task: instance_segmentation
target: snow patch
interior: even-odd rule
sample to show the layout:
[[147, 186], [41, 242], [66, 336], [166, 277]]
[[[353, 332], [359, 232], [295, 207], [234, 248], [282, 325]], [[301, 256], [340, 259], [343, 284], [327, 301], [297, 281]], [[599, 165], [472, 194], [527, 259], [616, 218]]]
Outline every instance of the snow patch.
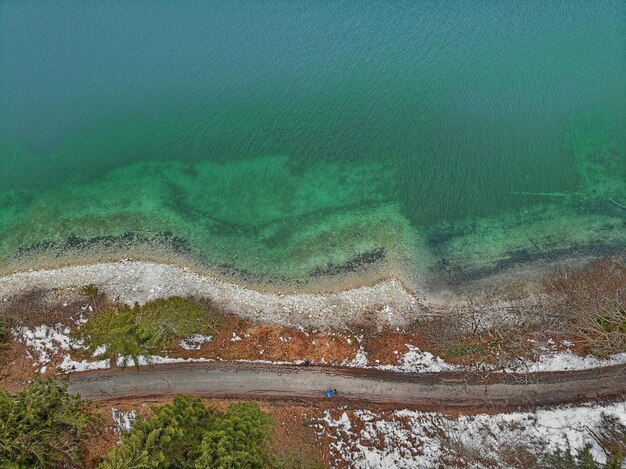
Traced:
[[428, 352], [424, 352], [412, 345], [405, 344], [409, 351], [399, 358], [400, 365], [379, 365], [369, 366], [367, 353], [361, 345], [354, 359], [350, 362], [343, 362], [342, 365], [351, 367], [370, 368], [400, 372], [410, 373], [417, 372], [425, 373], [458, 370], [459, 366], [447, 363], [442, 359]]
[[626, 364], [626, 353], [622, 353], [614, 355], [605, 359], [599, 358], [592, 355], [581, 356], [575, 355], [571, 350], [561, 351], [541, 354], [536, 361], [526, 363], [521, 366], [508, 371], [527, 372], [541, 372], [564, 371], [582, 370], [609, 366]]
[[124, 432], [129, 431], [132, 427], [137, 418], [137, 412], [134, 410], [127, 411], [127, 412], [112, 408], [112, 418], [114, 422], [114, 430], [116, 434], [120, 435]]
[[[352, 420], [344, 410], [337, 419], [327, 410], [322, 418], [320, 435], [324, 434], [331, 439], [330, 449], [334, 460], [333, 468], [341, 461], [351, 467], [368, 468], [428, 468], [446, 466], [446, 458], [465, 458], [462, 467], [482, 467], [487, 460], [491, 467], [508, 467], [500, 449], [509, 445], [523, 445], [535, 454], [559, 450], [575, 452], [589, 443], [593, 457], [602, 464], [607, 459], [590, 432], [599, 427], [603, 414], [617, 417], [622, 424], [626, 424], [626, 402], [607, 405], [589, 405], [538, 410], [533, 412], [489, 415], [462, 416], [457, 419], [437, 413], [406, 410], [378, 413], [365, 410], [354, 410]], [[480, 455], [480, 461], [468, 459], [472, 453]]]
[[206, 336], [199, 334], [195, 334], [195, 335], [185, 338], [179, 341], [179, 345], [186, 350], [198, 350], [201, 348], [202, 344], [207, 343], [211, 341], [213, 337], [211, 336]]
[[135, 366], [133, 365], [144, 366], [163, 364], [165, 364], [199, 362], [210, 362], [215, 360], [202, 358], [177, 358], [164, 356], [148, 355], [139, 355], [135, 357], [122, 355], [117, 357], [116, 363], [118, 367]]
[[79, 362], [72, 359], [69, 355], [65, 355], [64, 360], [58, 367], [61, 371], [72, 372], [77, 372], [100, 369], [106, 369], [110, 368], [110, 360], [106, 359], [93, 362], [83, 360]]
[[355, 367], [360, 367], [367, 368], [368, 366], [368, 361], [367, 354], [364, 350], [362, 346], [361, 345], [355, 357], [350, 363], [348, 366]]
[[437, 372], [457, 370], [458, 366], [446, 362], [441, 358], [430, 353], [422, 351], [418, 348], [410, 344], [405, 344], [409, 351], [400, 358], [401, 365], [383, 365], [376, 367], [381, 369], [390, 370], [401, 372]]
[[[86, 350], [83, 341], [70, 336], [72, 330], [63, 324], [59, 323], [52, 327], [45, 325], [41, 325], [31, 329], [25, 326], [20, 326], [16, 327], [12, 330], [12, 334], [16, 341], [24, 343], [29, 349], [29, 358], [33, 358], [35, 362], [34, 366], [41, 365], [38, 371], [43, 374], [48, 370], [49, 363], [58, 356], [63, 351], [69, 352], [77, 350]], [[79, 362], [72, 359], [67, 352], [63, 357], [63, 362], [57, 367], [62, 371], [83, 371], [97, 369], [104, 369], [110, 366], [109, 360], [103, 360], [92, 362], [84, 360]], [[94, 353], [94, 357], [106, 352], [99, 347], [96, 351], [101, 353]], [[32, 351], [38, 356], [34, 358]]]
[[103, 345], [101, 345], [96, 348], [92, 355], [94, 357], [102, 356], [103, 355], [108, 351], [109, 345], [107, 344]]

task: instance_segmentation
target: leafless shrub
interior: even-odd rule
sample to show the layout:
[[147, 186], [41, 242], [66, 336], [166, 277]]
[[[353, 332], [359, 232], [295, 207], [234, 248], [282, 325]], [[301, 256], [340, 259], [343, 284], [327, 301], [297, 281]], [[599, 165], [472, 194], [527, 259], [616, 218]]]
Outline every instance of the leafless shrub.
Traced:
[[509, 439], [503, 439], [497, 428], [491, 428], [487, 426], [482, 426], [479, 431], [475, 431], [469, 436], [458, 428], [441, 428], [436, 435], [449, 461], [455, 461], [449, 466], [464, 467], [500, 468], [504, 467], [520, 469], [537, 469], [544, 468], [542, 457], [544, 450], [541, 442], [535, 441], [533, 445], [528, 442], [522, 442]]
[[46, 293], [43, 289], [34, 289], [9, 297], [6, 301], [0, 302], [0, 313], [3, 313], [10, 317], [14, 317], [22, 319], [27, 318], [33, 315], [39, 314], [47, 308]]
[[[529, 346], [528, 337], [536, 333], [536, 325], [527, 316], [523, 310], [514, 306], [497, 304], [497, 299], [491, 298], [468, 296], [465, 304], [456, 307], [454, 311], [444, 311], [439, 314], [433, 314], [421, 320], [416, 327], [430, 349], [445, 358], [459, 361], [468, 367], [468, 380], [475, 380], [477, 376], [487, 386], [491, 374], [497, 371], [505, 371], [522, 368], [533, 355], [533, 350]], [[530, 378], [520, 375], [519, 379], [525, 382]]]
[[597, 429], [586, 428], [589, 433], [605, 454], [607, 459], [616, 458], [621, 460], [626, 458], [626, 427], [620, 422], [618, 418], [612, 415], [603, 414], [601, 418], [601, 422]]
[[39, 289], [32, 289], [32, 290], [8, 297], [6, 301], [0, 302], [0, 314], [6, 316], [10, 321], [12, 325], [20, 324], [32, 327], [43, 324], [52, 325], [65, 319], [70, 308], [63, 307], [58, 303], [51, 299], [49, 292]]
[[506, 441], [508, 442], [501, 442], [498, 447], [498, 451], [500, 455], [500, 459], [505, 462], [507, 467], [519, 469], [541, 469], [545, 467], [544, 462], [543, 464], [541, 453], [535, 448], [516, 442]]
[[448, 455], [447, 459], [453, 462], [450, 467], [481, 467], [494, 468], [499, 467], [499, 462], [492, 448], [485, 448], [485, 442], [480, 439], [474, 438], [465, 438], [461, 430], [453, 428], [442, 428], [435, 434], [444, 451]]
[[565, 335], [569, 335], [588, 351], [599, 356], [605, 356], [626, 351], [626, 266], [620, 259], [605, 259], [583, 268], [564, 272], [546, 281], [547, 290], [554, 300], [551, 308], [561, 317]]

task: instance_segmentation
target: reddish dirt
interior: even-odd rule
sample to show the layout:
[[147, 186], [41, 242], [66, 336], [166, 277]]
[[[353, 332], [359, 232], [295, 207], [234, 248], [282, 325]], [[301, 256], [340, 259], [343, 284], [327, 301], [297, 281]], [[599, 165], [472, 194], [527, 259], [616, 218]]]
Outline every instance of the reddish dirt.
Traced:
[[274, 452], [278, 457], [290, 461], [295, 461], [304, 466], [306, 462], [313, 461], [328, 463], [329, 458], [328, 447], [318, 437], [312, 425], [313, 421], [320, 418], [319, 412], [316, 408], [299, 405], [279, 406], [271, 406], [263, 405], [264, 410], [272, 414], [275, 423], [272, 438], [272, 447]]
[[[234, 315], [226, 315], [221, 318], [220, 330], [209, 343], [202, 344], [199, 350], [185, 350], [174, 340], [167, 349], [153, 354], [166, 355], [175, 358], [202, 358], [228, 361], [235, 360], [265, 360], [275, 362], [289, 362], [308, 360], [311, 364], [338, 365], [349, 363], [354, 359], [360, 346], [365, 350], [370, 365], [399, 365], [402, 357], [408, 350], [407, 344], [442, 357], [452, 364], [472, 365], [481, 360], [492, 363], [494, 357], [505, 357], [508, 347], [514, 355], [532, 359], [536, 353], [528, 340], [531, 334], [517, 334], [506, 344], [499, 344], [494, 348], [489, 348], [491, 338], [486, 334], [471, 337], [451, 336], [436, 332], [444, 329], [443, 321], [436, 319], [431, 322], [421, 322], [402, 330], [367, 327], [352, 331], [334, 331], [305, 330], [264, 323], [256, 323], [242, 319]], [[33, 366], [34, 362], [27, 357], [27, 349], [23, 344], [15, 343], [1, 355], [0, 363], [0, 387], [11, 388], [36, 376], [43, 377], [54, 375], [56, 369], [67, 352], [62, 350], [56, 357], [51, 355], [46, 374], [37, 373], [40, 366]], [[59, 308], [50, 308], [49, 315], [40, 310], [40, 323], [30, 316], [25, 324], [31, 327], [44, 323], [52, 326], [58, 322], [73, 325], [67, 318], [68, 314], [76, 316], [81, 307], [79, 303], [70, 307], [62, 307], [64, 319], [59, 312]], [[469, 354], [461, 356], [449, 356], [450, 345], [473, 344], [484, 346], [483, 354]], [[71, 355], [74, 360], [93, 360], [87, 352], [73, 351]], [[565, 348], [561, 340], [555, 340], [555, 347], [560, 350]], [[574, 347], [573, 352], [582, 351], [581, 347]], [[113, 360], [111, 368], [117, 368]]]
[[406, 332], [390, 330], [386, 330], [381, 333], [371, 336], [365, 336], [363, 340], [364, 342], [364, 350], [367, 354], [370, 364], [391, 365], [397, 365], [401, 356], [409, 351], [407, 344], [414, 345], [417, 341], [418, 336]]
[[258, 360], [283, 361], [308, 360], [312, 363], [331, 363], [338, 364], [344, 361], [351, 361], [356, 355], [358, 348], [358, 343], [356, 339], [350, 332], [342, 331], [331, 333], [327, 333], [316, 330], [306, 331], [272, 324], [256, 323], [244, 320], [232, 315], [228, 315], [223, 320], [220, 331], [211, 342], [202, 345], [201, 349], [196, 351], [188, 351], [181, 348], [176, 343], [172, 344], [171, 357], [184, 357], [205, 358], [229, 360]]
[[29, 380], [35, 376], [35, 367], [33, 367], [33, 362], [28, 356], [28, 349], [23, 343], [11, 342], [9, 348], [3, 351], [0, 360], [0, 388], [11, 390], [16, 386]]

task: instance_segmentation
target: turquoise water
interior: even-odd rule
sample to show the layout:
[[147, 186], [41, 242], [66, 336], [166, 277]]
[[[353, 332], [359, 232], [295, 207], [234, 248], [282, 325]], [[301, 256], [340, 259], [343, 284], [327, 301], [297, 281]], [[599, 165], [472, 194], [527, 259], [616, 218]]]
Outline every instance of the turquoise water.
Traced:
[[49, 2], [0, 2], [0, 258], [6, 271], [44, 258], [60, 263], [68, 255], [123, 257], [140, 251], [164, 258], [181, 256], [229, 274], [259, 281], [293, 281], [354, 272], [355, 277], [401, 275], [417, 283], [425, 279], [458, 284], [534, 261], [550, 261], [626, 249], [626, 151], [626, 4], [622, 1], [541, 1], [261, 2]]

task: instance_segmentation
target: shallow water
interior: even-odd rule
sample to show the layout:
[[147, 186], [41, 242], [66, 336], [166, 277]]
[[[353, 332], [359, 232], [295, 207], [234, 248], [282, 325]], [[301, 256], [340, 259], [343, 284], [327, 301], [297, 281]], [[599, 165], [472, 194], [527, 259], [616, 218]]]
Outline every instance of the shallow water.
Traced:
[[626, 125], [626, 4], [620, 1], [499, 2], [473, 0], [461, 2], [151, 2], [78, 4], [74, 2], [0, 2], [0, 254], [5, 270], [15, 267], [24, 256], [64, 257], [62, 253], [96, 247], [123, 257], [138, 244], [153, 246], [165, 256], [179, 254], [232, 274], [262, 281], [304, 279], [346, 273], [405, 276], [417, 286], [427, 278], [458, 284], [534, 261], [551, 261], [626, 249]]

